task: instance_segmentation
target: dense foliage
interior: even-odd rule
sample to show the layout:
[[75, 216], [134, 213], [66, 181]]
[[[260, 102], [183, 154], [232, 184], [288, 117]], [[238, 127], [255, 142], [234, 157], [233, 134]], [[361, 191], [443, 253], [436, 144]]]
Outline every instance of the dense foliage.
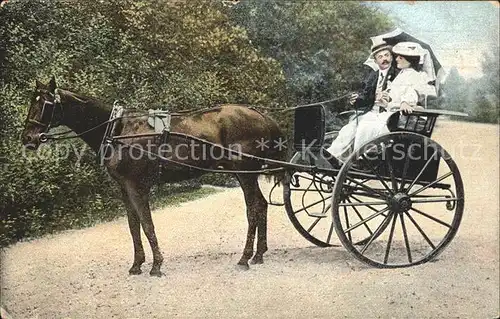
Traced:
[[245, 0], [234, 7], [231, 15], [236, 23], [245, 27], [252, 42], [267, 55], [273, 57], [282, 64], [287, 86], [287, 100], [293, 103], [307, 103], [330, 99], [350, 90], [360, 83], [364, 74], [362, 62], [366, 60], [368, 49], [371, 45], [370, 37], [389, 31], [392, 25], [384, 14], [376, 9], [359, 2], [349, 1], [271, 1]]
[[232, 7], [224, 7], [220, 1], [46, 0], [10, 0], [0, 11], [0, 201], [0, 245], [29, 236], [112, 218], [122, 210], [115, 185], [95, 160], [95, 155], [80, 141], [69, 141], [57, 147], [52, 144], [35, 153], [25, 152], [21, 147], [19, 139], [35, 79], [45, 82], [54, 74], [59, 85], [93, 96], [110, 103], [117, 99], [139, 108], [169, 108], [174, 110], [196, 107], [204, 107], [227, 102], [282, 107], [305, 101], [329, 98], [346, 91], [351, 84], [359, 81], [359, 67], [366, 56], [370, 36], [385, 31], [389, 24], [386, 18], [372, 9], [354, 2], [286, 2], [246, 1]]

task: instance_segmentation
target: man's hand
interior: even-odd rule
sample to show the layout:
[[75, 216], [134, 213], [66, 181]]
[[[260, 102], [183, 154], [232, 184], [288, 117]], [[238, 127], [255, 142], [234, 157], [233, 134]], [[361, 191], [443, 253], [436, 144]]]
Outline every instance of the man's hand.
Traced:
[[359, 94], [357, 93], [352, 93], [350, 97], [349, 103], [350, 105], [354, 105], [359, 96]]

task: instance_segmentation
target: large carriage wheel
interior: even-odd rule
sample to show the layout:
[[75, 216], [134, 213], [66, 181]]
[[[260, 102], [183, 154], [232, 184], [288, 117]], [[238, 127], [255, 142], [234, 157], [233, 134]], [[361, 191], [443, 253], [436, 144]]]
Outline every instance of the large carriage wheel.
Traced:
[[[284, 201], [287, 214], [290, 220], [299, 233], [310, 242], [321, 247], [327, 247], [333, 245], [331, 243], [334, 227], [331, 215], [331, 200], [333, 192], [333, 183], [335, 178], [334, 174], [310, 173], [297, 171], [289, 175], [284, 185]], [[305, 152], [298, 152], [291, 158], [291, 163], [305, 165], [315, 165], [321, 168], [325, 168], [332, 169], [337, 162], [324, 149], [322, 154], [315, 155]]]
[[332, 215], [338, 237], [346, 249], [358, 259], [372, 266], [387, 268], [404, 267], [424, 263], [436, 257], [450, 242], [456, 234], [462, 217], [464, 206], [464, 196], [463, 183], [458, 169], [452, 158], [439, 144], [422, 135], [406, 132], [398, 132], [382, 136], [368, 143], [350, 157], [338, 174], [333, 192]]

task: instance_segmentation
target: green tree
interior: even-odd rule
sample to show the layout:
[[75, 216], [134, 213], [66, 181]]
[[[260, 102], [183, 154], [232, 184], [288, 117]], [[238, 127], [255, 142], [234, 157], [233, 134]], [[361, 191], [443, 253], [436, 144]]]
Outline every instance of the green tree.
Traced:
[[369, 37], [388, 31], [393, 26], [387, 17], [371, 6], [361, 3], [346, 1], [270, 1], [248, 0], [234, 5], [230, 10], [233, 21], [246, 29], [252, 42], [268, 55], [281, 62], [285, 75], [290, 103], [310, 102], [328, 99], [352, 89], [353, 84], [359, 83], [363, 74], [362, 63], [366, 60], [371, 43]]
[[499, 51], [497, 47], [489, 53], [485, 53], [483, 58], [482, 65], [483, 76], [478, 80], [475, 86], [474, 99], [474, 106], [473, 113], [476, 120], [478, 121], [490, 123], [498, 123], [500, 118], [499, 109], [500, 88], [499, 71]]
[[463, 112], [470, 112], [469, 107], [468, 99], [469, 93], [469, 86], [467, 82], [459, 73], [458, 69], [455, 67], [451, 68], [447, 77], [441, 88], [441, 96], [440, 107], [444, 109], [449, 110]]

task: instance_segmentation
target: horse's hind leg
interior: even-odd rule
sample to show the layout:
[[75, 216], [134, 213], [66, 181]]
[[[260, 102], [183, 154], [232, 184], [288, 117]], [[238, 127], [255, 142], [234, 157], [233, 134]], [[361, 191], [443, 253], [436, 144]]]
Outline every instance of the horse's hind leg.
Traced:
[[258, 175], [246, 175], [240, 174], [238, 178], [244, 194], [245, 199], [248, 224], [247, 238], [243, 254], [238, 264], [248, 270], [248, 260], [252, 257], [255, 235], [258, 229], [257, 249], [256, 253], [251, 263], [263, 263], [263, 255], [267, 250], [267, 203], [259, 188], [258, 179]]
[[149, 275], [154, 276], [161, 276], [162, 274], [160, 269], [163, 261], [163, 257], [160, 251], [151, 215], [149, 204], [149, 188], [140, 186], [135, 183], [127, 182], [124, 186], [133, 209], [136, 211], [145, 234], [150, 244], [153, 255], [153, 265]]
[[260, 195], [261, 200], [260, 200], [257, 212], [257, 249], [255, 254], [251, 261], [252, 264], [263, 264], [263, 254], [268, 250], [267, 243], [267, 207], [268, 205], [259, 188], [258, 190]]
[[140, 228], [140, 221], [139, 217], [137, 213], [133, 207], [130, 201], [126, 190], [122, 188], [123, 200], [127, 211], [128, 221], [129, 226], [133, 242], [134, 248], [134, 261], [132, 266], [129, 271], [129, 274], [133, 275], [142, 274], [141, 267], [145, 260], [145, 255], [141, 239]]

